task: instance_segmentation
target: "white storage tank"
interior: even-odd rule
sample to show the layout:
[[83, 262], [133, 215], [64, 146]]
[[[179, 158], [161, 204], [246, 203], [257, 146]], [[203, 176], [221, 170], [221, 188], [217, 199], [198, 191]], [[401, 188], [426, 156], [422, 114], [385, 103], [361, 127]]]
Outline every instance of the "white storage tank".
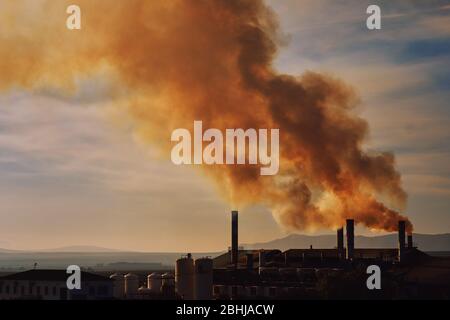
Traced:
[[159, 293], [161, 292], [162, 280], [162, 275], [159, 273], [155, 272], [147, 276], [147, 287], [154, 293]]
[[123, 275], [121, 274], [115, 273], [110, 276], [110, 279], [114, 280], [113, 281], [113, 294], [114, 298], [121, 299], [123, 299], [125, 295], [125, 283], [124, 285], [125, 280]]
[[194, 294], [196, 300], [211, 300], [213, 292], [213, 260], [210, 258], [200, 258], [195, 260], [195, 283]]
[[177, 294], [181, 296], [185, 300], [194, 300], [194, 261], [190, 253], [185, 257], [180, 258], [176, 261], [175, 276], [175, 282], [176, 290]]
[[161, 276], [162, 280], [162, 286], [166, 285], [167, 286], [173, 286], [174, 284], [174, 277], [172, 273], [168, 272], [166, 272]]
[[175, 282], [174, 277], [172, 273], [164, 273], [162, 276], [162, 280], [161, 293], [164, 295], [173, 295], [175, 292]]
[[125, 294], [127, 297], [128, 298], [132, 297], [137, 294], [139, 286], [139, 279], [137, 275], [130, 273], [129, 273], [125, 275]]

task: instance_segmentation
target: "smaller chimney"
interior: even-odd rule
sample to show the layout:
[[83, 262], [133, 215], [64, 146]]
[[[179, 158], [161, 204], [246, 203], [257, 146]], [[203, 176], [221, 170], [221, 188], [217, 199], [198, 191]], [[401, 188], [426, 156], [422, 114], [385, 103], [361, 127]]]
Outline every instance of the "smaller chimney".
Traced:
[[346, 257], [348, 260], [352, 260], [354, 257], [354, 220], [352, 219], [347, 219], [346, 222], [346, 228], [347, 248]]
[[343, 258], [344, 248], [344, 232], [343, 228], [339, 228], [337, 231], [337, 245], [338, 255], [340, 259]]
[[232, 220], [231, 241], [232, 244], [231, 247], [231, 263], [236, 267], [237, 267], [238, 261], [238, 211], [232, 211]]
[[413, 236], [412, 234], [408, 234], [407, 239], [407, 245], [409, 249], [412, 249], [413, 247]]
[[400, 220], [399, 222], [398, 220], [398, 255], [399, 261], [403, 261], [402, 260], [404, 254], [405, 246], [405, 239], [406, 227], [406, 223], [404, 220]]

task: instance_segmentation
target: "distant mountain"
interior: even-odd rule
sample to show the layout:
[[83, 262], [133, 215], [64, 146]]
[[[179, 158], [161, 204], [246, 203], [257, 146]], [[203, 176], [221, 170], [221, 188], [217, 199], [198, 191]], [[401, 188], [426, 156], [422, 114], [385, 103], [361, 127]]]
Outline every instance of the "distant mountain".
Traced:
[[[312, 245], [315, 248], [332, 248], [336, 247], [336, 235], [321, 235], [313, 236], [307, 235], [293, 234], [283, 238], [261, 243], [247, 244], [243, 244], [242, 246], [247, 249], [279, 249], [283, 251], [288, 249], [299, 248], [308, 248]], [[445, 234], [413, 234], [413, 244], [423, 251], [450, 251], [450, 233]], [[398, 241], [398, 235], [395, 233], [386, 235], [369, 237], [365, 236], [355, 236], [355, 248], [396, 248]]]
[[[134, 271], [143, 269], [152, 270], [166, 269], [168, 267], [173, 267], [177, 259], [187, 253], [165, 252], [129, 252], [117, 251], [105, 252], [106, 248], [93, 247], [101, 251], [81, 252], [76, 250], [86, 249], [83, 245], [74, 247], [66, 247], [53, 249], [57, 251], [10, 251], [2, 253], [0, 248], [0, 270], [14, 270], [29, 269], [33, 268], [36, 262], [38, 268], [56, 269], [65, 268], [73, 264], [98, 270], [119, 270], [132, 267]], [[194, 258], [209, 256], [214, 257], [224, 252], [210, 252], [208, 253], [192, 253]], [[60, 250], [75, 250], [64, 252]]]
[[[66, 246], [57, 248], [49, 249], [37, 250], [33, 250], [31, 251], [38, 252], [78, 252], [87, 253], [108, 252], [120, 252], [121, 250], [114, 249], [94, 246], [80, 245], [78, 246]], [[132, 251], [128, 251], [126, 252], [130, 252]]]
[[21, 251], [18, 250], [13, 250], [0, 248], [0, 253], [16, 253]]
[[24, 250], [20, 250], [6, 249], [0, 248], [0, 254], [3, 253], [5, 254], [8, 253], [14, 254], [13, 253], [21, 254], [20, 253], [26, 254], [24, 253], [102, 253], [125, 252], [135, 252], [128, 250], [121, 250], [101, 247], [93, 246], [87, 246], [80, 245], [78, 246], [67, 246], [49, 249], [40, 249]]

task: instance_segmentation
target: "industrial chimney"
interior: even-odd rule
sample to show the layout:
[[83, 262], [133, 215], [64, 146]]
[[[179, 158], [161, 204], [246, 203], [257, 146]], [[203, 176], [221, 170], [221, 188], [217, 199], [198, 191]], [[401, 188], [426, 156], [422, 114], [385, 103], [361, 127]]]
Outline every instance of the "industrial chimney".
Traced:
[[354, 256], [354, 220], [352, 219], [347, 219], [346, 222], [346, 228], [347, 248], [346, 257], [348, 260], [352, 260]]
[[413, 238], [412, 234], [408, 234], [407, 239], [407, 245], [409, 249], [412, 249], [413, 247]]
[[232, 220], [231, 241], [231, 263], [236, 267], [237, 267], [238, 261], [238, 211], [232, 211]]
[[344, 232], [343, 228], [339, 228], [337, 231], [337, 245], [338, 255], [340, 259], [344, 257]]
[[406, 227], [406, 223], [404, 220], [400, 220], [399, 222], [398, 220], [398, 255], [399, 261], [403, 261], [402, 260], [404, 254], [405, 246], [405, 237]]

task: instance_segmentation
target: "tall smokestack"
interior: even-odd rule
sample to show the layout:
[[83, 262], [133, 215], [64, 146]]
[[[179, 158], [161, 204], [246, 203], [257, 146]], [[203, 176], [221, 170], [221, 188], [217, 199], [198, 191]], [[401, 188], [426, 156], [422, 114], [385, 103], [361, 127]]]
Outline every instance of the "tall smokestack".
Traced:
[[337, 246], [338, 254], [339, 258], [343, 258], [344, 246], [344, 232], [343, 228], [339, 228], [337, 231]]
[[232, 211], [232, 220], [231, 241], [231, 263], [237, 266], [238, 260], [238, 211]]
[[347, 219], [346, 222], [346, 230], [347, 246], [347, 250], [346, 257], [348, 260], [352, 260], [354, 256], [354, 220], [352, 219]]
[[406, 226], [406, 222], [403, 220], [399, 220], [398, 223], [398, 242], [399, 258], [400, 262], [402, 260], [405, 247], [405, 238]]
[[408, 234], [407, 239], [407, 245], [409, 249], [413, 248], [413, 238], [412, 234]]

